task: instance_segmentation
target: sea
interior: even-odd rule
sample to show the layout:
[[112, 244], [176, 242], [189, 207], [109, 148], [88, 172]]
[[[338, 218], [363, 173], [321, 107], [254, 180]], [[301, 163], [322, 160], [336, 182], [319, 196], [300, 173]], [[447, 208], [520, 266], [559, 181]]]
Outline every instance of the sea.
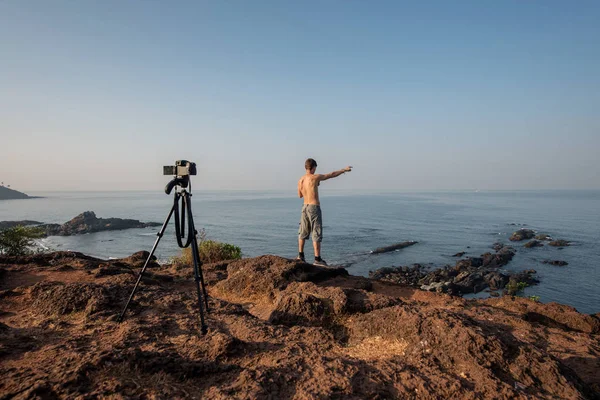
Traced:
[[[454, 264], [457, 260], [453, 254], [464, 251], [466, 256], [477, 256], [489, 251], [495, 242], [510, 243], [517, 250], [516, 256], [504, 269], [509, 272], [535, 268], [541, 284], [525, 288], [524, 296], [538, 296], [541, 302], [557, 302], [570, 305], [585, 313], [600, 313], [600, 191], [477, 191], [398, 193], [371, 193], [322, 190], [321, 199], [324, 227], [322, 257], [331, 265], [344, 265], [351, 274], [368, 276], [369, 272], [381, 267], [406, 266], [417, 263], [433, 268]], [[244, 258], [271, 254], [292, 258], [297, 255], [297, 234], [302, 203], [294, 191], [210, 191], [194, 190], [192, 200], [193, 215], [197, 229], [204, 229], [208, 239], [235, 244], [241, 248]], [[128, 218], [163, 223], [171, 208], [174, 198], [161, 192], [129, 191], [109, 192], [31, 192], [27, 194], [44, 198], [0, 201], [0, 220], [35, 220], [47, 223], [63, 223], [85, 211], [94, 211], [98, 217]], [[140, 250], [151, 250], [160, 227], [154, 227], [62, 237], [54, 236], [42, 240], [40, 244], [51, 250], [71, 250], [106, 259], [124, 257]], [[518, 228], [527, 228], [572, 242], [571, 246], [560, 249], [549, 246], [528, 249], [523, 247], [524, 242], [511, 243], [507, 238]], [[155, 252], [160, 261], [167, 261], [180, 253], [171, 221]], [[416, 245], [389, 253], [375, 255], [370, 253], [373, 249], [409, 240], [418, 241]], [[543, 264], [543, 260], [565, 260], [569, 265], [562, 267]], [[308, 262], [313, 258], [312, 243], [307, 241], [305, 252]]]

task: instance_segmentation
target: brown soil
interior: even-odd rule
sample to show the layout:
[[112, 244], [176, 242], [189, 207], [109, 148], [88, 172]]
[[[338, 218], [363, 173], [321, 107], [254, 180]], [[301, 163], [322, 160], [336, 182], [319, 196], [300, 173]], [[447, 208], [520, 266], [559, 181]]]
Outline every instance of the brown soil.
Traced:
[[198, 334], [197, 302], [190, 268], [152, 264], [123, 323], [116, 323], [116, 316], [125, 302], [145, 253], [120, 260], [103, 261], [66, 251], [45, 255], [20, 258], [0, 257], [0, 399], [111, 398], [311, 399], [316, 398], [362, 399], [413, 398], [437, 399], [556, 398], [600, 398], [600, 322], [597, 315], [580, 314], [573, 308], [557, 304], [541, 304], [526, 299], [507, 297], [480, 301], [427, 292], [400, 285], [350, 276], [343, 269], [318, 267], [270, 255], [204, 266], [210, 296], [209, 333], [204, 336]]

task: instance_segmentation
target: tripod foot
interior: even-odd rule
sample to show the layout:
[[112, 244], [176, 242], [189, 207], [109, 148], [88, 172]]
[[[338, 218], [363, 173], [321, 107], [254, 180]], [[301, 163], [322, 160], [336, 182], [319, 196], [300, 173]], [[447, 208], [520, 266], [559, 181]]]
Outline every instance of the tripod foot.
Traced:
[[206, 335], [208, 331], [208, 327], [205, 325], [204, 324], [201, 328], [201, 331], [202, 335]]

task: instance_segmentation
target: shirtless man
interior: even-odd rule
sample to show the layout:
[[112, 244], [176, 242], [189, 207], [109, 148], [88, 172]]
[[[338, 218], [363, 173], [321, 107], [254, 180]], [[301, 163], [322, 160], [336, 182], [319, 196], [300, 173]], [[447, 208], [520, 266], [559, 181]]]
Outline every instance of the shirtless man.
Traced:
[[298, 194], [299, 198], [305, 198], [300, 221], [299, 238], [299, 253], [296, 260], [305, 262], [304, 251], [303, 253], [305, 241], [312, 232], [315, 259], [314, 265], [328, 265], [320, 256], [322, 236], [322, 218], [318, 190], [319, 182], [340, 176], [346, 172], [350, 172], [353, 167], [349, 166], [343, 169], [326, 174], [315, 174], [317, 164], [314, 159], [310, 158], [305, 161], [306, 174], [299, 179], [298, 186]]

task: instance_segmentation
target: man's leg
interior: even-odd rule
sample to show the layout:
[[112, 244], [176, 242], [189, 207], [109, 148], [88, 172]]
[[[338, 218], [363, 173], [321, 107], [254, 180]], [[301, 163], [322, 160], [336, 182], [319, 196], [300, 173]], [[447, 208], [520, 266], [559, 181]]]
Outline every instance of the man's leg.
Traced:
[[321, 243], [322, 242], [319, 242], [313, 241], [313, 244], [315, 257], [320, 257]]
[[319, 205], [313, 210], [313, 214], [311, 219], [312, 227], [312, 234], [313, 244], [315, 256], [315, 265], [328, 265], [321, 257], [321, 252], [322, 230], [322, 214]]
[[305, 260], [304, 251], [303, 253], [306, 238], [308, 238], [310, 230], [310, 222], [305, 212], [305, 207], [303, 207], [301, 216], [300, 221], [300, 225], [298, 235], [298, 247], [299, 251], [298, 256], [295, 260], [304, 262]]

